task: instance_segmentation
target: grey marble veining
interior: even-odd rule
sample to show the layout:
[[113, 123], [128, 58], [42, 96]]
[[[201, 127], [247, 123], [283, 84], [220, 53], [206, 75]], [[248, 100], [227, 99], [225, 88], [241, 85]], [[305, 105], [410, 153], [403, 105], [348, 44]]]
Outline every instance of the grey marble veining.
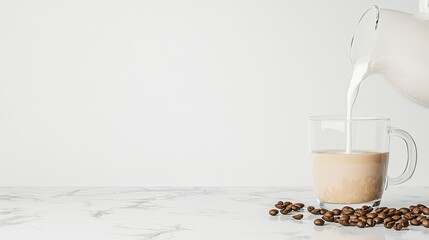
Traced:
[[[272, 217], [268, 215], [268, 211], [276, 201], [281, 200], [316, 205], [314, 193], [307, 187], [106, 187], [84, 188], [0, 188], [0, 239], [119, 239], [137, 240], [186, 239], [309, 239], [316, 240], [337, 239], [429, 239], [429, 229], [412, 226], [407, 230], [399, 232], [379, 226], [362, 229], [341, 226], [329, 223], [322, 227], [314, 226], [312, 222], [316, 217], [305, 212], [303, 220], [295, 221], [289, 215]], [[390, 189], [384, 195], [382, 205], [397, 207], [420, 203], [429, 205], [429, 187], [399, 187]]]

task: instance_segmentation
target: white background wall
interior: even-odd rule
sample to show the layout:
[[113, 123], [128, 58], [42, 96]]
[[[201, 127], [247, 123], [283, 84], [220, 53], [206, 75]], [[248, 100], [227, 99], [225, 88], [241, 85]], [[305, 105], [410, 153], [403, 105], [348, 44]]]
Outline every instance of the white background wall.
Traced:
[[[307, 155], [307, 116], [323, 114], [345, 114], [347, 89], [352, 70], [349, 55], [350, 40], [360, 17], [371, 4], [410, 12], [417, 12], [418, 0], [401, 0], [379, 1], [362, 0], [258, 1], [232, 0], [218, 1], [169, 1], [91, 0], [67, 1], [27, 0], [9, 1], [1, 0], [0, 5], [0, 185], [312, 185]], [[364, 82], [356, 106], [356, 115], [380, 115], [392, 118], [392, 124], [407, 130], [414, 136], [419, 148], [419, 165], [414, 177], [407, 185], [427, 185], [427, 170], [429, 166], [429, 110], [416, 105], [400, 96], [381, 78], [373, 77]], [[394, 140], [390, 173], [399, 175], [403, 166], [403, 144], [398, 140]]]

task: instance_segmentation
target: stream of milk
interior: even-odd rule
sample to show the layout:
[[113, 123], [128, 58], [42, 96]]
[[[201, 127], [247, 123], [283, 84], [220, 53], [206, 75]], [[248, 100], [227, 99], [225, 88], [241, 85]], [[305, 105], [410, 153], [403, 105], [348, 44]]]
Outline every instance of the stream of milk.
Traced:
[[356, 63], [350, 83], [347, 96], [347, 125], [346, 130], [347, 128], [346, 153], [352, 153], [352, 120], [352, 114], [353, 106], [357, 97], [359, 90], [360, 85], [362, 81], [365, 77], [368, 71], [369, 59], [364, 59]]

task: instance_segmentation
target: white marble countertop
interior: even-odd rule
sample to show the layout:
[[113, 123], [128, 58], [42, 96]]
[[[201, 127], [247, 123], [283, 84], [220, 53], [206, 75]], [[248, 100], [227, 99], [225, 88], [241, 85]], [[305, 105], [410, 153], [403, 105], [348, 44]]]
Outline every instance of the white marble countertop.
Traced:
[[[293, 220], [290, 216], [269, 216], [268, 212], [278, 200], [297, 202], [314, 205], [316, 202], [311, 188], [293, 187], [288, 188], [276, 187], [149, 187], [118, 187], [70, 188], [0, 188], [0, 239], [92, 239], [138, 240], [153, 239], [157, 240], [166, 239], [282, 239], [371, 239], [429, 239], [429, 229], [412, 226], [407, 230], [398, 232], [392, 229], [386, 229], [381, 225], [371, 228], [344, 227], [337, 224], [329, 223], [322, 227], [314, 226], [312, 222], [315, 217], [305, 212], [302, 221]], [[429, 187], [399, 187], [390, 189], [385, 193], [382, 205], [397, 207], [420, 203], [429, 205]]]

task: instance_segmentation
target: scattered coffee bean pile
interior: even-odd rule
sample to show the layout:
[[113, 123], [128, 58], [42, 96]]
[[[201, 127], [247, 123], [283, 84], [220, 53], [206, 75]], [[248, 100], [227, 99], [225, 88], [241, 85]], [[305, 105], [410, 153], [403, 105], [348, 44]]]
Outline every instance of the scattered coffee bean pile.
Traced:
[[[422, 204], [419, 204], [397, 209], [396, 208], [380, 207], [373, 209], [374, 208], [366, 205], [359, 208], [354, 208], [346, 206], [341, 209], [334, 209], [331, 211], [324, 209], [319, 209], [312, 206], [307, 206], [307, 211], [314, 215], [321, 215], [321, 218], [314, 219], [314, 224], [321, 227], [326, 222], [337, 223], [346, 226], [355, 226], [359, 228], [372, 227], [378, 224], [383, 224], [385, 228], [391, 229], [392, 228], [399, 231], [410, 226], [410, 224], [416, 226], [421, 226], [429, 228], [429, 221], [428, 217], [429, 213], [429, 208]], [[272, 209], [268, 212], [271, 216], [275, 216], [280, 213], [286, 215], [292, 212], [301, 212], [304, 205], [303, 203], [293, 203], [288, 201], [284, 202], [280, 201], [275, 204], [276, 209]], [[292, 218], [299, 220], [303, 219], [303, 214], [300, 213], [292, 215]]]

